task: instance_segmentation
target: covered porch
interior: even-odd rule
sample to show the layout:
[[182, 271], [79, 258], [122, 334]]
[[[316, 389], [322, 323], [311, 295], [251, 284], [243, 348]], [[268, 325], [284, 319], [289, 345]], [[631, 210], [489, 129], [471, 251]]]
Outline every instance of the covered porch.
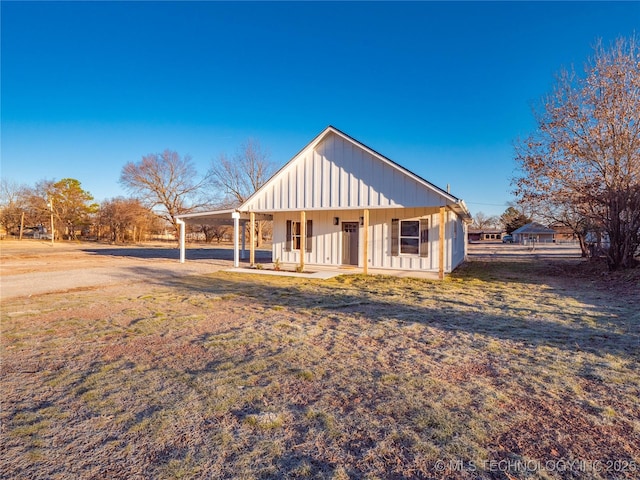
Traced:
[[[372, 212], [391, 211], [399, 210], [395, 208], [351, 208], [336, 210], [289, 210], [286, 214], [298, 224], [299, 231], [294, 235], [299, 243], [296, 247], [296, 251], [300, 252], [294, 260], [296, 271], [303, 272], [307, 263], [317, 269], [337, 270], [347, 273], [344, 269], [349, 269], [351, 273], [360, 273], [364, 274], [390, 272], [394, 270], [403, 270], [396, 268], [382, 268], [370, 264], [370, 259], [373, 253], [375, 228], [371, 223]], [[185, 263], [186, 251], [185, 231], [186, 224], [194, 224], [225, 225], [233, 227], [233, 264], [235, 268], [240, 268], [240, 260], [246, 260], [246, 241], [248, 236], [249, 248], [249, 266], [256, 266], [256, 221], [273, 221], [275, 216], [284, 212], [275, 211], [249, 212], [232, 209], [181, 215], [177, 219], [180, 226], [180, 262]], [[356, 258], [361, 258], [360, 263], [356, 262], [352, 265], [342, 264], [325, 265], [321, 262], [305, 260], [307, 248], [317, 235], [317, 228], [312, 233], [307, 220], [322, 211], [329, 216], [334, 227], [339, 229], [340, 218], [347, 212], [351, 212], [349, 218], [357, 219], [357, 229], [361, 244], [356, 249]], [[445, 250], [445, 218], [448, 207], [442, 206], [433, 208], [429, 214], [435, 217], [436, 245], [435, 253], [437, 269], [435, 275], [439, 278], [444, 278], [446, 261]], [[435, 274], [431, 271], [424, 274], [430, 278]], [[291, 263], [292, 259], [283, 261], [282, 263]], [[413, 273], [422, 269], [412, 269]], [[282, 222], [281, 218], [274, 223]], [[381, 228], [382, 222], [377, 226]]]
[[180, 228], [179, 237], [180, 263], [184, 263], [186, 258], [186, 224], [201, 225], [220, 225], [233, 227], [233, 261], [236, 268], [240, 266], [240, 260], [246, 258], [246, 230], [249, 226], [249, 261], [252, 266], [255, 264], [255, 256], [256, 234], [255, 225], [256, 221], [272, 221], [272, 215], [263, 213], [247, 212], [240, 212], [234, 209], [228, 209], [224, 210], [220, 210], [179, 215], [176, 219]]

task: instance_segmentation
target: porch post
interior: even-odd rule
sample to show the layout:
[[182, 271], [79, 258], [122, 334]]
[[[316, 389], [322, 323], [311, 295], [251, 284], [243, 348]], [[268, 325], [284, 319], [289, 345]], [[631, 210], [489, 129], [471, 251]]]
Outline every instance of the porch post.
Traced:
[[177, 218], [176, 221], [179, 226], [179, 244], [180, 256], [179, 263], [185, 263], [185, 222], [181, 219]]
[[444, 279], [444, 273], [445, 251], [445, 207], [440, 207], [439, 212], [439, 274], [438, 272], [439, 279]]
[[363, 274], [366, 275], [368, 274], [369, 247], [369, 209], [364, 209], [363, 220], [364, 235], [363, 236], [364, 245], [363, 254]]
[[299, 268], [300, 266], [300, 271], [304, 271], [305, 261], [304, 257], [306, 253], [306, 213], [304, 210], [300, 212], [300, 263]]
[[239, 267], [239, 224], [240, 212], [232, 212], [232, 216], [234, 224], [234, 267]]
[[246, 220], [241, 221], [242, 226], [241, 243], [242, 245], [240, 257], [243, 261], [245, 259], [246, 253]]
[[250, 265], [254, 267], [255, 261], [255, 212], [251, 211], [250, 214], [249, 229], [250, 227]]

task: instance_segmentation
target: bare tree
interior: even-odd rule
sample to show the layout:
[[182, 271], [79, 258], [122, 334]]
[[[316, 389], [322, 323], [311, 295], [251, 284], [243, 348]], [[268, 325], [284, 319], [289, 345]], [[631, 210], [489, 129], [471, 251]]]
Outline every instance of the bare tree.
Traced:
[[9, 234], [18, 230], [24, 218], [28, 208], [28, 187], [24, 185], [20, 185], [7, 179], [2, 178], [0, 182], [0, 224], [5, 230]]
[[538, 199], [530, 197], [527, 200], [528, 204], [534, 208], [538, 218], [550, 225], [557, 226], [562, 226], [570, 229], [576, 239], [577, 239], [581, 249], [581, 253], [583, 257], [588, 257], [590, 254], [589, 246], [587, 242], [587, 238], [590, 232], [595, 232], [598, 228], [581, 210], [581, 208], [565, 198], [564, 202], [559, 194], [550, 202], [540, 198]]
[[225, 197], [224, 202], [228, 206], [238, 206], [246, 200], [271, 177], [274, 168], [269, 159], [269, 155], [255, 139], [250, 139], [243, 143], [236, 154], [231, 159], [225, 154], [221, 154], [217, 161], [212, 162], [211, 171], [213, 185], [223, 192]]
[[154, 224], [158, 220], [138, 199], [130, 198], [117, 197], [110, 200], [106, 200], [101, 204], [98, 218], [99, 224], [103, 233], [107, 230], [110, 241], [124, 243], [129, 239], [134, 242], [138, 241], [144, 238], [145, 233], [152, 229]]
[[472, 227], [476, 229], [483, 229], [497, 227], [500, 223], [499, 217], [493, 216], [489, 216], [482, 212], [477, 212], [473, 217], [473, 222]]
[[223, 238], [229, 233], [230, 227], [226, 225], [216, 224], [211, 225], [207, 224], [202, 224], [204, 225], [200, 225], [200, 230], [205, 236], [205, 240], [207, 243], [211, 243], [213, 239], [216, 239], [217, 243], [220, 243]]
[[24, 225], [32, 227], [42, 225], [50, 225], [51, 213], [48, 201], [49, 197], [48, 193], [51, 189], [54, 182], [50, 180], [41, 180], [33, 187], [25, 186], [20, 193], [20, 208], [24, 214]]
[[608, 235], [610, 244], [608, 259], [610, 269], [635, 265], [634, 256], [640, 244], [640, 121], [640, 49], [635, 39], [619, 39], [608, 51], [599, 43], [595, 49], [595, 55], [586, 65], [584, 78], [563, 70], [558, 77], [554, 91], [546, 98], [541, 112], [537, 113], [537, 131], [516, 145], [516, 159], [523, 174], [514, 180], [517, 195], [524, 200], [544, 201], [553, 204], [570, 204], [574, 210], [596, 225], [600, 225]]
[[[244, 202], [270, 178], [275, 168], [269, 159], [269, 155], [255, 139], [250, 139], [243, 143], [234, 157], [230, 158], [222, 153], [217, 161], [212, 162], [211, 171], [213, 185], [224, 194], [221, 206], [230, 207], [238, 206]], [[257, 247], [261, 246], [265, 221], [257, 221]]]
[[198, 179], [198, 174], [190, 156], [181, 157], [176, 151], [166, 150], [162, 153], [145, 155], [139, 162], [129, 162], [122, 169], [120, 183], [135, 196], [143, 201], [145, 205], [161, 218], [172, 224], [177, 234], [179, 228], [176, 219], [177, 215], [187, 213], [204, 208], [210, 205], [203, 197], [203, 188], [208, 182], [209, 177], [208, 173]]

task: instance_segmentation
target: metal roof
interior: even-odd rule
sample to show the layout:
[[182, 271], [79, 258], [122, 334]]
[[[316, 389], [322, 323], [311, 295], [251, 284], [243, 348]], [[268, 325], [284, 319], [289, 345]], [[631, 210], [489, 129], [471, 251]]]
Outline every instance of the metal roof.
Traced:
[[555, 234], [556, 231], [541, 224], [536, 222], [532, 222], [519, 228], [512, 232], [512, 234]]

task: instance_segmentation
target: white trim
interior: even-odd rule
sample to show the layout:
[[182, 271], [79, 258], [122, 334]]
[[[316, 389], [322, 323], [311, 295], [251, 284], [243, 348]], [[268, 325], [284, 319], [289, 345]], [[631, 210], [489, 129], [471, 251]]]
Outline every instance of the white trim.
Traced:
[[220, 210], [207, 211], [177, 215], [176, 218], [183, 219], [187, 219], [195, 217], [208, 216], [220, 216], [229, 215], [229, 218], [233, 218], [232, 215], [237, 210], [233, 209], [226, 209]]
[[239, 267], [239, 225], [240, 213], [235, 211], [232, 214], [234, 225], [234, 267]]
[[185, 223], [181, 218], [176, 218], [176, 222], [178, 223], [179, 227], [179, 244], [180, 256], [179, 263], [185, 263]]
[[[421, 244], [420, 229], [420, 219], [399, 219], [398, 238], [399, 255], [419, 257], [421, 252], [420, 251]], [[402, 238], [409, 239], [417, 239], [417, 253], [406, 253], [402, 251]], [[414, 222], [418, 223], [418, 230], [416, 236], [412, 236], [402, 235], [402, 224], [407, 222]]]

